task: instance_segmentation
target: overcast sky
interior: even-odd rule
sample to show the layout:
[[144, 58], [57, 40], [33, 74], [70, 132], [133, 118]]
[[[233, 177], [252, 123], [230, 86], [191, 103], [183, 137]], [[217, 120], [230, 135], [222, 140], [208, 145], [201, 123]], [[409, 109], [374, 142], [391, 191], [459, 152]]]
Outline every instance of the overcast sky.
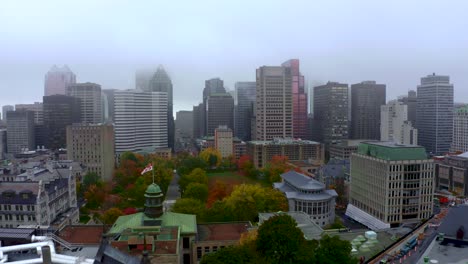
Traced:
[[301, 59], [301, 70], [310, 86], [330, 80], [349, 83], [371, 80], [387, 84], [387, 100], [415, 89], [421, 77], [434, 72], [450, 76], [455, 88], [455, 102], [468, 102], [468, 1], [461, 0], [439, 1], [424, 0], [418, 1], [310, 1], [239, 0], [225, 1], [94, 1], [39, 1], [3, 0], [0, 9], [0, 105], [42, 101], [45, 74], [53, 64], [67, 64], [76, 75], [78, 82], [95, 82], [106, 88], [128, 89], [134, 87], [134, 76], [137, 69], [163, 64], [172, 77], [174, 88], [174, 110], [190, 109], [201, 100], [204, 80], [215, 77], [223, 78], [226, 88], [233, 89], [235, 81], [255, 81], [255, 68], [264, 65], [277, 65], [291, 58]]

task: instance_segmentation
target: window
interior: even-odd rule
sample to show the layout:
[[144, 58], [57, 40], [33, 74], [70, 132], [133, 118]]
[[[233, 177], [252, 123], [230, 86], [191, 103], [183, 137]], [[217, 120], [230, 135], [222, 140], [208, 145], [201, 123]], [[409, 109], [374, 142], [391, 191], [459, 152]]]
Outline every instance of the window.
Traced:
[[190, 247], [190, 238], [188, 237], [183, 237], [183, 248], [185, 249], [189, 249]]
[[204, 251], [205, 253], [209, 253], [210, 251], [210, 247], [204, 247]]

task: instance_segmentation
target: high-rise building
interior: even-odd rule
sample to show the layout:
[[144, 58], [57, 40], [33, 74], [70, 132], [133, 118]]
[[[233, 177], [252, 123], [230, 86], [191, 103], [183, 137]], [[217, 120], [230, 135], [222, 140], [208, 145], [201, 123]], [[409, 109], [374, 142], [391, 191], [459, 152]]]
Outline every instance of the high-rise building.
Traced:
[[5, 159], [5, 155], [7, 152], [7, 130], [5, 129], [0, 129], [0, 160], [4, 160]]
[[60, 95], [43, 96], [44, 122], [45, 146], [50, 149], [55, 150], [66, 147], [66, 127], [74, 123], [79, 123], [81, 120], [81, 114], [80, 99], [70, 96]]
[[227, 94], [226, 90], [224, 86], [224, 81], [219, 78], [213, 78], [205, 81], [205, 86], [203, 90], [203, 100], [202, 104], [203, 104], [202, 110], [200, 110], [200, 114], [202, 115], [200, 126], [201, 126], [201, 136], [207, 136], [208, 131], [207, 130], [207, 123], [208, 99], [210, 95], [215, 94]]
[[5, 121], [7, 120], [7, 112], [12, 111], [16, 110], [15, 109], [13, 105], [4, 105], [6, 106], [2, 106], [2, 120]]
[[16, 104], [14, 109], [19, 110], [32, 111], [34, 114], [34, 123], [37, 124], [43, 124], [43, 103], [41, 102], [35, 102], [32, 104]]
[[205, 114], [204, 105], [205, 104], [201, 103], [197, 106], [193, 106], [193, 132], [193, 136], [195, 139], [200, 138], [204, 136], [204, 130], [205, 132], [204, 126], [205, 122], [204, 121]]
[[349, 130], [348, 127], [348, 84], [343, 84], [336, 82], [328, 82], [327, 84], [314, 87], [314, 123], [318, 128], [318, 134], [314, 140], [325, 143], [327, 145], [334, 144], [338, 144], [347, 139]]
[[192, 111], [178, 111], [176, 114], [175, 127], [178, 132], [184, 137], [192, 138], [193, 136], [193, 122], [194, 116]]
[[351, 178], [349, 202], [346, 215], [374, 230], [379, 230], [397, 226], [403, 223], [418, 223], [424, 219], [429, 219], [433, 212], [434, 178], [434, 165], [432, 159], [428, 159], [424, 148], [420, 146], [395, 144], [390, 142], [365, 142], [359, 145], [357, 153], [352, 154], [351, 161]]
[[468, 152], [468, 106], [466, 106], [457, 109], [454, 114], [453, 141], [451, 146], [451, 150], [454, 151]]
[[249, 141], [252, 137], [251, 124], [254, 108], [256, 96], [256, 82], [235, 82], [235, 89], [237, 97], [237, 106], [235, 110], [235, 136], [245, 141]]
[[416, 127], [418, 130], [418, 138], [419, 144], [425, 147], [428, 152], [434, 155], [442, 155], [449, 152], [453, 134], [453, 116], [454, 94], [454, 88], [450, 81], [449, 76], [433, 75], [421, 78], [421, 83], [417, 88], [417, 120]]
[[66, 95], [66, 89], [67, 85], [76, 83], [76, 77], [74, 73], [69, 69], [67, 65], [62, 67], [58, 67], [55, 65], [45, 74], [44, 96], [56, 95], [57, 94]]
[[215, 147], [220, 153], [223, 158], [227, 158], [233, 155], [234, 146], [233, 148], [233, 134], [231, 129], [226, 126], [219, 126], [219, 127], [215, 129], [214, 139], [215, 141]]
[[167, 118], [168, 122], [167, 126], [168, 130], [168, 147], [172, 149], [174, 148], [175, 127], [173, 113], [173, 87], [172, 82], [169, 76], [163, 67], [159, 66], [156, 72], [152, 78], [150, 82], [150, 92], [163, 92], [167, 93], [168, 102], [167, 105]]
[[100, 176], [103, 181], [111, 181], [115, 162], [114, 141], [114, 129], [112, 125], [104, 124], [74, 124], [67, 127], [67, 155], [69, 160], [77, 161], [86, 166], [88, 172], [93, 172]]
[[360, 83], [351, 85], [351, 137], [354, 139], [369, 139], [380, 140], [380, 107], [386, 103], [386, 84], [378, 84], [374, 81], [365, 81]]
[[256, 122], [256, 140], [271, 140], [275, 138], [293, 138], [293, 129], [292, 118], [293, 114], [292, 97], [292, 76], [290, 67], [276, 66], [262, 66], [256, 70], [256, 102], [255, 106]]
[[216, 127], [217, 128], [220, 126], [226, 126], [231, 129], [235, 128], [234, 127], [234, 100], [230, 94], [226, 93], [222, 93], [218, 94], [212, 94], [207, 98], [206, 105], [206, 136], [214, 136]]
[[292, 98], [293, 116], [292, 114], [293, 134], [294, 138], [300, 138], [305, 139], [307, 136], [307, 95], [304, 88], [304, 76], [300, 72], [300, 63], [298, 59], [292, 59], [283, 63], [282, 66], [291, 68], [291, 74], [292, 78], [291, 82], [292, 88]]
[[118, 156], [127, 151], [137, 151], [150, 148], [154, 149], [163, 148], [167, 148], [168, 141], [167, 136], [167, 93], [163, 92], [144, 92], [140, 90], [119, 90], [114, 92], [115, 98], [114, 107], [114, 122], [115, 144], [115, 151]]
[[103, 101], [102, 108], [102, 113], [103, 121], [107, 123], [112, 123], [114, 118], [114, 93], [117, 89], [103, 89], [102, 92], [102, 103]]
[[66, 91], [67, 95], [75, 97], [80, 99], [81, 116], [80, 118], [82, 123], [95, 124], [102, 123], [102, 111], [101, 90], [101, 86], [97, 84], [88, 82], [86, 83], [81, 83], [71, 84], [66, 87]]
[[8, 111], [7, 134], [7, 150], [9, 154], [17, 154], [29, 150], [34, 150], [36, 146], [35, 147], [34, 113], [31, 111], [18, 110], [16, 111]]
[[381, 124], [380, 129], [381, 141], [389, 141], [400, 144], [417, 145], [417, 130], [412, 126], [411, 122], [407, 120], [408, 115], [407, 112], [408, 106], [400, 101], [392, 100], [387, 104], [381, 106]]
[[403, 104], [407, 105], [408, 118], [407, 120], [411, 122], [414, 126], [416, 126], [417, 106], [417, 95], [416, 91], [412, 90], [409, 90], [407, 96], [403, 96], [398, 99], [398, 101], [402, 102]]
[[136, 71], [135, 78], [135, 89], [143, 91], [150, 91], [150, 82], [154, 75], [154, 70], [146, 69], [143, 69]]

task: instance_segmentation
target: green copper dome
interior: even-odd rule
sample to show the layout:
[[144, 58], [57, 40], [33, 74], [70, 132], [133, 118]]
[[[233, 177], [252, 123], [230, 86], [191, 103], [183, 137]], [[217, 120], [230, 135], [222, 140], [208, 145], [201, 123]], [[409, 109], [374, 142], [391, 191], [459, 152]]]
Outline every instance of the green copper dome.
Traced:
[[146, 194], [157, 194], [162, 193], [162, 192], [160, 188], [157, 184], [153, 183], [149, 185], [146, 190]]

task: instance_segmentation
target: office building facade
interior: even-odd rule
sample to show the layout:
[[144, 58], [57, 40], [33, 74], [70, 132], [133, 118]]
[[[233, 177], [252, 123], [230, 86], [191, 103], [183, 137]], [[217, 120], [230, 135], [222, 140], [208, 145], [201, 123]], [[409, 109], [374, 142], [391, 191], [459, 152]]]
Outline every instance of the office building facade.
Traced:
[[418, 138], [419, 144], [425, 147], [427, 152], [435, 155], [442, 155], [449, 152], [453, 134], [453, 117], [454, 95], [454, 88], [450, 81], [449, 76], [443, 76], [434, 74], [421, 78], [421, 83], [417, 89], [417, 119], [416, 127], [418, 130]]
[[399, 101], [406, 105], [407, 105], [407, 110], [408, 116], [407, 120], [411, 122], [414, 126], [416, 126], [417, 114], [417, 95], [416, 91], [412, 90], [410, 90], [407, 95], [400, 98], [397, 100]]
[[162, 148], [167, 148], [168, 141], [167, 136], [167, 93], [163, 92], [145, 92], [137, 90], [121, 90], [115, 91], [114, 114], [115, 148], [116, 156], [127, 151], [137, 151], [149, 148], [155, 149]]
[[16, 110], [15, 109], [13, 105], [6, 105], [2, 106], [2, 120], [5, 121], [7, 120], [7, 112], [12, 111]]
[[252, 139], [252, 130], [251, 132], [252, 123], [251, 125], [253, 114], [256, 97], [256, 82], [235, 82], [235, 89], [237, 97], [237, 105], [235, 111], [235, 136], [243, 140], [248, 141]]
[[233, 145], [233, 134], [232, 129], [231, 129], [226, 126], [219, 126], [219, 127], [215, 129], [215, 133], [214, 137], [215, 143], [215, 149], [217, 149], [220, 153], [222, 157], [223, 158], [227, 158], [233, 155], [234, 148]]
[[234, 100], [230, 94], [226, 93], [219, 94], [212, 94], [207, 98], [206, 105], [206, 136], [214, 136], [215, 129], [220, 126], [226, 126], [231, 129], [234, 129]]
[[20, 111], [8, 111], [7, 134], [7, 149], [9, 154], [16, 154], [35, 149], [35, 136], [34, 113], [31, 111], [18, 110]]
[[91, 124], [95, 124], [102, 123], [102, 107], [101, 90], [101, 86], [97, 84], [93, 83], [77, 83], [75, 84], [71, 84], [66, 87], [66, 92], [68, 96], [72, 96], [80, 99], [80, 111], [81, 115], [80, 119], [82, 123]]
[[346, 215], [374, 230], [379, 230], [397, 226], [403, 223], [418, 223], [424, 219], [429, 219], [433, 212], [434, 180], [434, 165], [432, 159], [428, 159], [424, 147], [418, 146], [397, 144], [390, 142], [365, 142], [359, 145], [357, 153], [352, 154], [351, 161], [351, 181], [349, 202]]
[[67, 127], [67, 153], [68, 159], [80, 162], [85, 166], [88, 172], [93, 172], [100, 176], [103, 181], [108, 181], [112, 180], [113, 171], [115, 166], [114, 131], [113, 125], [109, 124], [74, 124]]
[[351, 137], [354, 139], [361, 139], [380, 140], [380, 107], [386, 104], [386, 84], [378, 84], [374, 81], [365, 81], [360, 83], [351, 85]]
[[400, 101], [392, 100], [388, 104], [381, 106], [381, 121], [380, 132], [381, 136], [380, 141], [389, 141], [394, 142], [400, 144], [404, 144], [417, 145], [417, 129], [414, 128], [411, 122], [407, 120], [408, 114], [407, 110], [409, 105], [406, 105]]
[[175, 127], [178, 132], [182, 137], [191, 138], [193, 137], [193, 123], [194, 118], [193, 111], [187, 111], [181, 110], [183, 111], [178, 111], [176, 114]]
[[201, 103], [199, 105], [195, 106], [193, 106], [193, 126], [192, 124], [193, 130], [193, 135], [195, 139], [199, 138], [203, 138], [205, 129], [204, 127], [205, 121], [204, 123], [205, 114], [204, 105], [205, 104]]
[[114, 100], [115, 102], [114, 95], [116, 89], [102, 89], [102, 95], [101, 93], [102, 101], [102, 113], [103, 122], [110, 123], [112, 123], [114, 119]]
[[168, 147], [172, 149], [174, 148], [175, 128], [173, 113], [173, 87], [172, 82], [169, 76], [163, 67], [159, 66], [157, 70], [153, 76], [150, 82], [150, 92], [163, 92], [167, 93], [167, 97], [168, 101], [167, 106], [167, 113], [168, 143]]
[[66, 127], [72, 124], [81, 122], [81, 108], [80, 99], [70, 96], [60, 95], [43, 96], [44, 122], [45, 147], [54, 150], [66, 147]]
[[55, 65], [45, 74], [44, 92], [44, 96], [57, 95], [57, 94], [64, 95], [66, 94], [66, 87], [70, 84], [76, 83], [76, 75], [69, 69], [67, 65], [65, 65], [62, 67], [58, 67]]
[[348, 139], [349, 128], [348, 103], [348, 85], [335, 82], [328, 82], [327, 84], [314, 87], [314, 123], [318, 128], [317, 134], [313, 139], [317, 141], [325, 143], [326, 145], [339, 144], [344, 140]]
[[7, 130], [5, 129], [0, 129], [0, 160], [4, 160], [6, 158], [7, 148]]
[[468, 197], [468, 152], [462, 153], [464, 154], [453, 156], [447, 156], [440, 160], [435, 163], [436, 168], [435, 173], [436, 171], [435, 181], [436, 189], [442, 191], [449, 191], [459, 196]]
[[305, 86], [304, 77], [300, 71], [300, 61], [297, 59], [292, 59], [287, 61], [282, 64], [283, 67], [288, 67], [291, 69], [292, 81], [291, 79], [292, 98], [293, 116], [292, 114], [293, 134], [294, 138], [302, 139], [306, 139], [307, 135], [307, 95], [305, 90]]
[[292, 75], [290, 67], [274, 66], [262, 66], [256, 70], [256, 102], [255, 106], [256, 124], [256, 133], [255, 140], [272, 140], [276, 138], [293, 138], [293, 124], [292, 87]]
[[451, 147], [451, 152], [459, 151], [464, 152], [468, 152], [468, 106], [464, 106], [456, 110], [454, 114], [453, 131], [453, 141]]

